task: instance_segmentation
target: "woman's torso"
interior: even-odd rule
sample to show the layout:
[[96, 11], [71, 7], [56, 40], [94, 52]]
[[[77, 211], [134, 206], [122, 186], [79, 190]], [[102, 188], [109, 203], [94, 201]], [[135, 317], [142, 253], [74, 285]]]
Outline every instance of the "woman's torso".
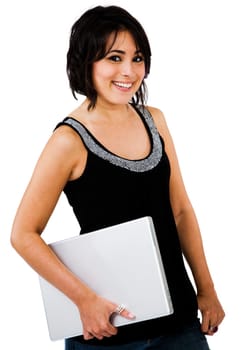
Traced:
[[[151, 115], [146, 109], [135, 108], [142, 121], [149, 136], [151, 146], [148, 154], [143, 159], [131, 160], [116, 155], [103, 146], [89, 131], [84, 125], [72, 118], [66, 118], [60, 125], [68, 125], [79, 134], [87, 150], [87, 158], [85, 168], [80, 177], [66, 184], [64, 191], [79, 223], [81, 228], [81, 233], [87, 232], [144, 216], [152, 216], [166, 273], [174, 308], [173, 315], [131, 325], [120, 327], [117, 336], [102, 340], [101, 344], [123, 343], [133, 340], [155, 336], [171, 332], [196, 318], [197, 312], [196, 296], [185, 269], [169, 197], [169, 187], [170, 167], [163, 140], [156, 129]], [[92, 340], [87, 343], [100, 344], [98, 340]], [[79, 342], [85, 342], [82, 337], [78, 337]]]

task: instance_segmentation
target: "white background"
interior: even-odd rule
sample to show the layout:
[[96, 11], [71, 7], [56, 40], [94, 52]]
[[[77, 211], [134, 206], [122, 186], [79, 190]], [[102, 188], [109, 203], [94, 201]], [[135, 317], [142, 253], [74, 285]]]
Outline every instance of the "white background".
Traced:
[[[149, 104], [161, 108], [166, 116], [175, 143], [187, 189], [197, 214], [202, 232], [207, 257], [217, 291], [226, 312], [226, 318], [216, 335], [208, 340], [212, 350], [237, 349], [239, 345], [240, 285], [240, 247], [238, 238], [240, 231], [240, 156], [241, 144], [239, 119], [241, 115], [240, 91], [241, 87], [241, 55], [240, 51], [241, 17], [240, 2], [233, 0], [181, 0], [139, 1], [115, 0], [114, 4], [123, 6], [141, 21], [149, 37], [153, 53], [151, 75], [147, 81], [149, 89]], [[30, 177], [35, 163], [55, 124], [68, 114], [77, 105], [70, 92], [65, 71], [65, 57], [68, 45], [70, 27], [80, 14], [92, 5], [113, 3], [107, 1], [98, 2], [70, 0], [52, 0], [30, 1], [5, 0], [0, 3], [0, 42], [1, 48], [0, 63], [0, 107], [1, 117], [0, 140], [1, 163], [0, 200], [0, 274], [1, 278], [0, 305], [1, 342], [3, 349], [46, 350], [63, 349], [63, 341], [51, 342], [49, 339], [37, 276], [9, 245], [11, 226], [17, 206]], [[78, 227], [66, 200], [63, 196], [44, 234], [48, 242], [77, 234]]]

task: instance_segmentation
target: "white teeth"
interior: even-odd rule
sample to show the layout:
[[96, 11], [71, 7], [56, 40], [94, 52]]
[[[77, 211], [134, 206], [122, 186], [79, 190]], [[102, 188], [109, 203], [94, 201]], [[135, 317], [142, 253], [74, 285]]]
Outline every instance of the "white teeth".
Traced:
[[127, 83], [115, 82], [114, 84], [120, 87], [125, 88], [129, 88], [133, 85], [131, 83]]

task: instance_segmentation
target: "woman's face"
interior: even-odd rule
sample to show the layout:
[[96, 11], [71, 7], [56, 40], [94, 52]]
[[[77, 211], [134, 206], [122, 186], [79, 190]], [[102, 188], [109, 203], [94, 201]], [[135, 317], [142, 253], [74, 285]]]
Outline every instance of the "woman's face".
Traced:
[[127, 31], [118, 32], [115, 42], [112, 46], [114, 34], [110, 36], [107, 42], [107, 55], [101, 60], [94, 62], [92, 74], [93, 74], [93, 83], [97, 93], [97, 103], [101, 101], [108, 104], [124, 104], [128, 103], [139, 88], [145, 76], [145, 64], [143, 55], [137, 48], [134, 40], [131, 34]]

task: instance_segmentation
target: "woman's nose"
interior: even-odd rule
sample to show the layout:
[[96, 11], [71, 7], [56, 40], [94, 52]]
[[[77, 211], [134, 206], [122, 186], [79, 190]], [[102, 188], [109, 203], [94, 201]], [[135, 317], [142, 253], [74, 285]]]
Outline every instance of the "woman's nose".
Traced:
[[123, 76], [131, 76], [133, 73], [133, 69], [132, 62], [123, 62], [121, 69], [121, 72]]

